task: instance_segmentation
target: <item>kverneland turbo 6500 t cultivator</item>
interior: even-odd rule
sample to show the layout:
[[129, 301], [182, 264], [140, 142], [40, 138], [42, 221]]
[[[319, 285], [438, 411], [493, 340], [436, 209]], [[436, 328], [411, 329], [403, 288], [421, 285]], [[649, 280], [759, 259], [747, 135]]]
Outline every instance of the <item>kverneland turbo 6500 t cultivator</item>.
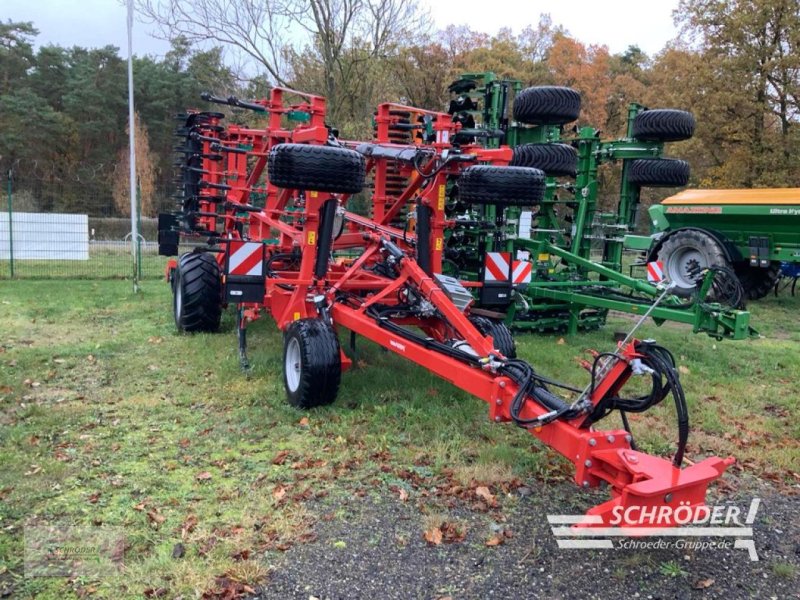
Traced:
[[[613, 353], [596, 354], [586, 389], [571, 388], [537, 373], [531, 365], [515, 356], [514, 342], [505, 326], [471, 310], [473, 297], [459, 280], [441, 274], [445, 230], [452, 225], [444, 214], [448, 196], [499, 207], [535, 205], [544, 196], [545, 175], [537, 169], [507, 166], [513, 155], [508, 147], [489, 149], [470, 144], [455, 145], [460, 126], [449, 115], [393, 104], [378, 106], [374, 141], [363, 143], [340, 141], [325, 121], [324, 98], [276, 87], [267, 99], [251, 103], [205, 96], [207, 100], [252, 109], [269, 121], [263, 129], [223, 124], [220, 113], [191, 112], [180, 129], [182, 208], [173, 216], [162, 215], [161, 250], [176, 255], [179, 234], [199, 242], [194, 251], [169, 262], [168, 275], [173, 287], [176, 326], [185, 332], [216, 330], [223, 305], [238, 306], [240, 350], [245, 361], [245, 325], [268, 313], [284, 333], [284, 383], [290, 403], [305, 409], [334, 402], [342, 374], [352, 363], [341, 347], [338, 333], [344, 328], [418, 364], [488, 403], [492, 421], [515, 423], [575, 463], [575, 482], [586, 488], [608, 483], [612, 498], [588, 511], [608, 524], [614, 509], [701, 506], [709, 483], [719, 477], [734, 460], [714, 457], [681, 469], [688, 430], [686, 403], [671, 354], [653, 342], [627, 339]], [[674, 399], [678, 415], [678, 449], [672, 461], [637, 451], [623, 415], [646, 410], [670, 396]], [[634, 374], [653, 379], [650, 393], [626, 399], [622, 389]], [[349, 200], [371, 187], [369, 217], [348, 210]], [[622, 412], [625, 429], [598, 430], [595, 424], [616, 409]], [[571, 401], [551, 391], [566, 388]]]

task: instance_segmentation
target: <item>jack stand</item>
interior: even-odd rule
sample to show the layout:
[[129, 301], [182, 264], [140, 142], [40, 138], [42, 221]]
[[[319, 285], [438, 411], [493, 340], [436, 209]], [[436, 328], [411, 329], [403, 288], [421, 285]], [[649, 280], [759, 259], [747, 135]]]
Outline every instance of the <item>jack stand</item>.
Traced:
[[244, 313], [243, 309], [240, 308], [238, 318], [238, 327], [237, 331], [238, 335], [239, 361], [241, 370], [248, 374], [251, 370], [251, 366], [246, 353], [247, 348], [246, 331]]

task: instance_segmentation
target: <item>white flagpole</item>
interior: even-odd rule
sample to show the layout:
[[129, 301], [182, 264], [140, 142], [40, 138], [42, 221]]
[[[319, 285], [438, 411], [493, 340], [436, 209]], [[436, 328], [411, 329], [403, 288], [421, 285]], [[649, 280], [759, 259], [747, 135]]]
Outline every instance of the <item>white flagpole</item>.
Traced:
[[139, 255], [137, 207], [137, 192], [135, 146], [134, 107], [132, 31], [133, 27], [133, 0], [127, 0], [127, 29], [128, 51], [128, 88], [129, 124], [130, 201], [131, 221], [131, 237], [133, 264], [133, 291], [137, 293], [139, 288], [138, 275]]

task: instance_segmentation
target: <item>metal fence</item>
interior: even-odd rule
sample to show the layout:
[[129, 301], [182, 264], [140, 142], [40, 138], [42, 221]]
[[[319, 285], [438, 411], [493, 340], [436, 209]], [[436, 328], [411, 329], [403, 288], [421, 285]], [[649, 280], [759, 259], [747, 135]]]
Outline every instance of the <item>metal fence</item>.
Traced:
[[[157, 254], [157, 219], [149, 216], [139, 216], [139, 238], [131, 240], [129, 215], [124, 210], [124, 203], [114, 197], [115, 168], [101, 165], [61, 171], [57, 165], [36, 163], [26, 164], [16, 162], [4, 168], [0, 220], [0, 279], [17, 278], [131, 278], [136, 271], [140, 278], [156, 278], [163, 275], [166, 259]], [[148, 211], [152, 212], [169, 206], [170, 201], [164, 192], [148, 202]], [[133, 243], [138, 243], [141, 259], [134, 265]]]

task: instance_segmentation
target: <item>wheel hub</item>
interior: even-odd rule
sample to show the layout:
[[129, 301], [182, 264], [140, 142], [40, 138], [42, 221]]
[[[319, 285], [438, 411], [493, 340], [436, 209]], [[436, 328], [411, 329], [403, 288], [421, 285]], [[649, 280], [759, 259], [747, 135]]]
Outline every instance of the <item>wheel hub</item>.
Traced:
[[299, 388], [301, 375], [302, 361], [300, 346], [297, 339], [291, 339], [288, 344], [286, 349], [285, 364], [285, 373], [287, 386], [290, 392], [295, 392]]

